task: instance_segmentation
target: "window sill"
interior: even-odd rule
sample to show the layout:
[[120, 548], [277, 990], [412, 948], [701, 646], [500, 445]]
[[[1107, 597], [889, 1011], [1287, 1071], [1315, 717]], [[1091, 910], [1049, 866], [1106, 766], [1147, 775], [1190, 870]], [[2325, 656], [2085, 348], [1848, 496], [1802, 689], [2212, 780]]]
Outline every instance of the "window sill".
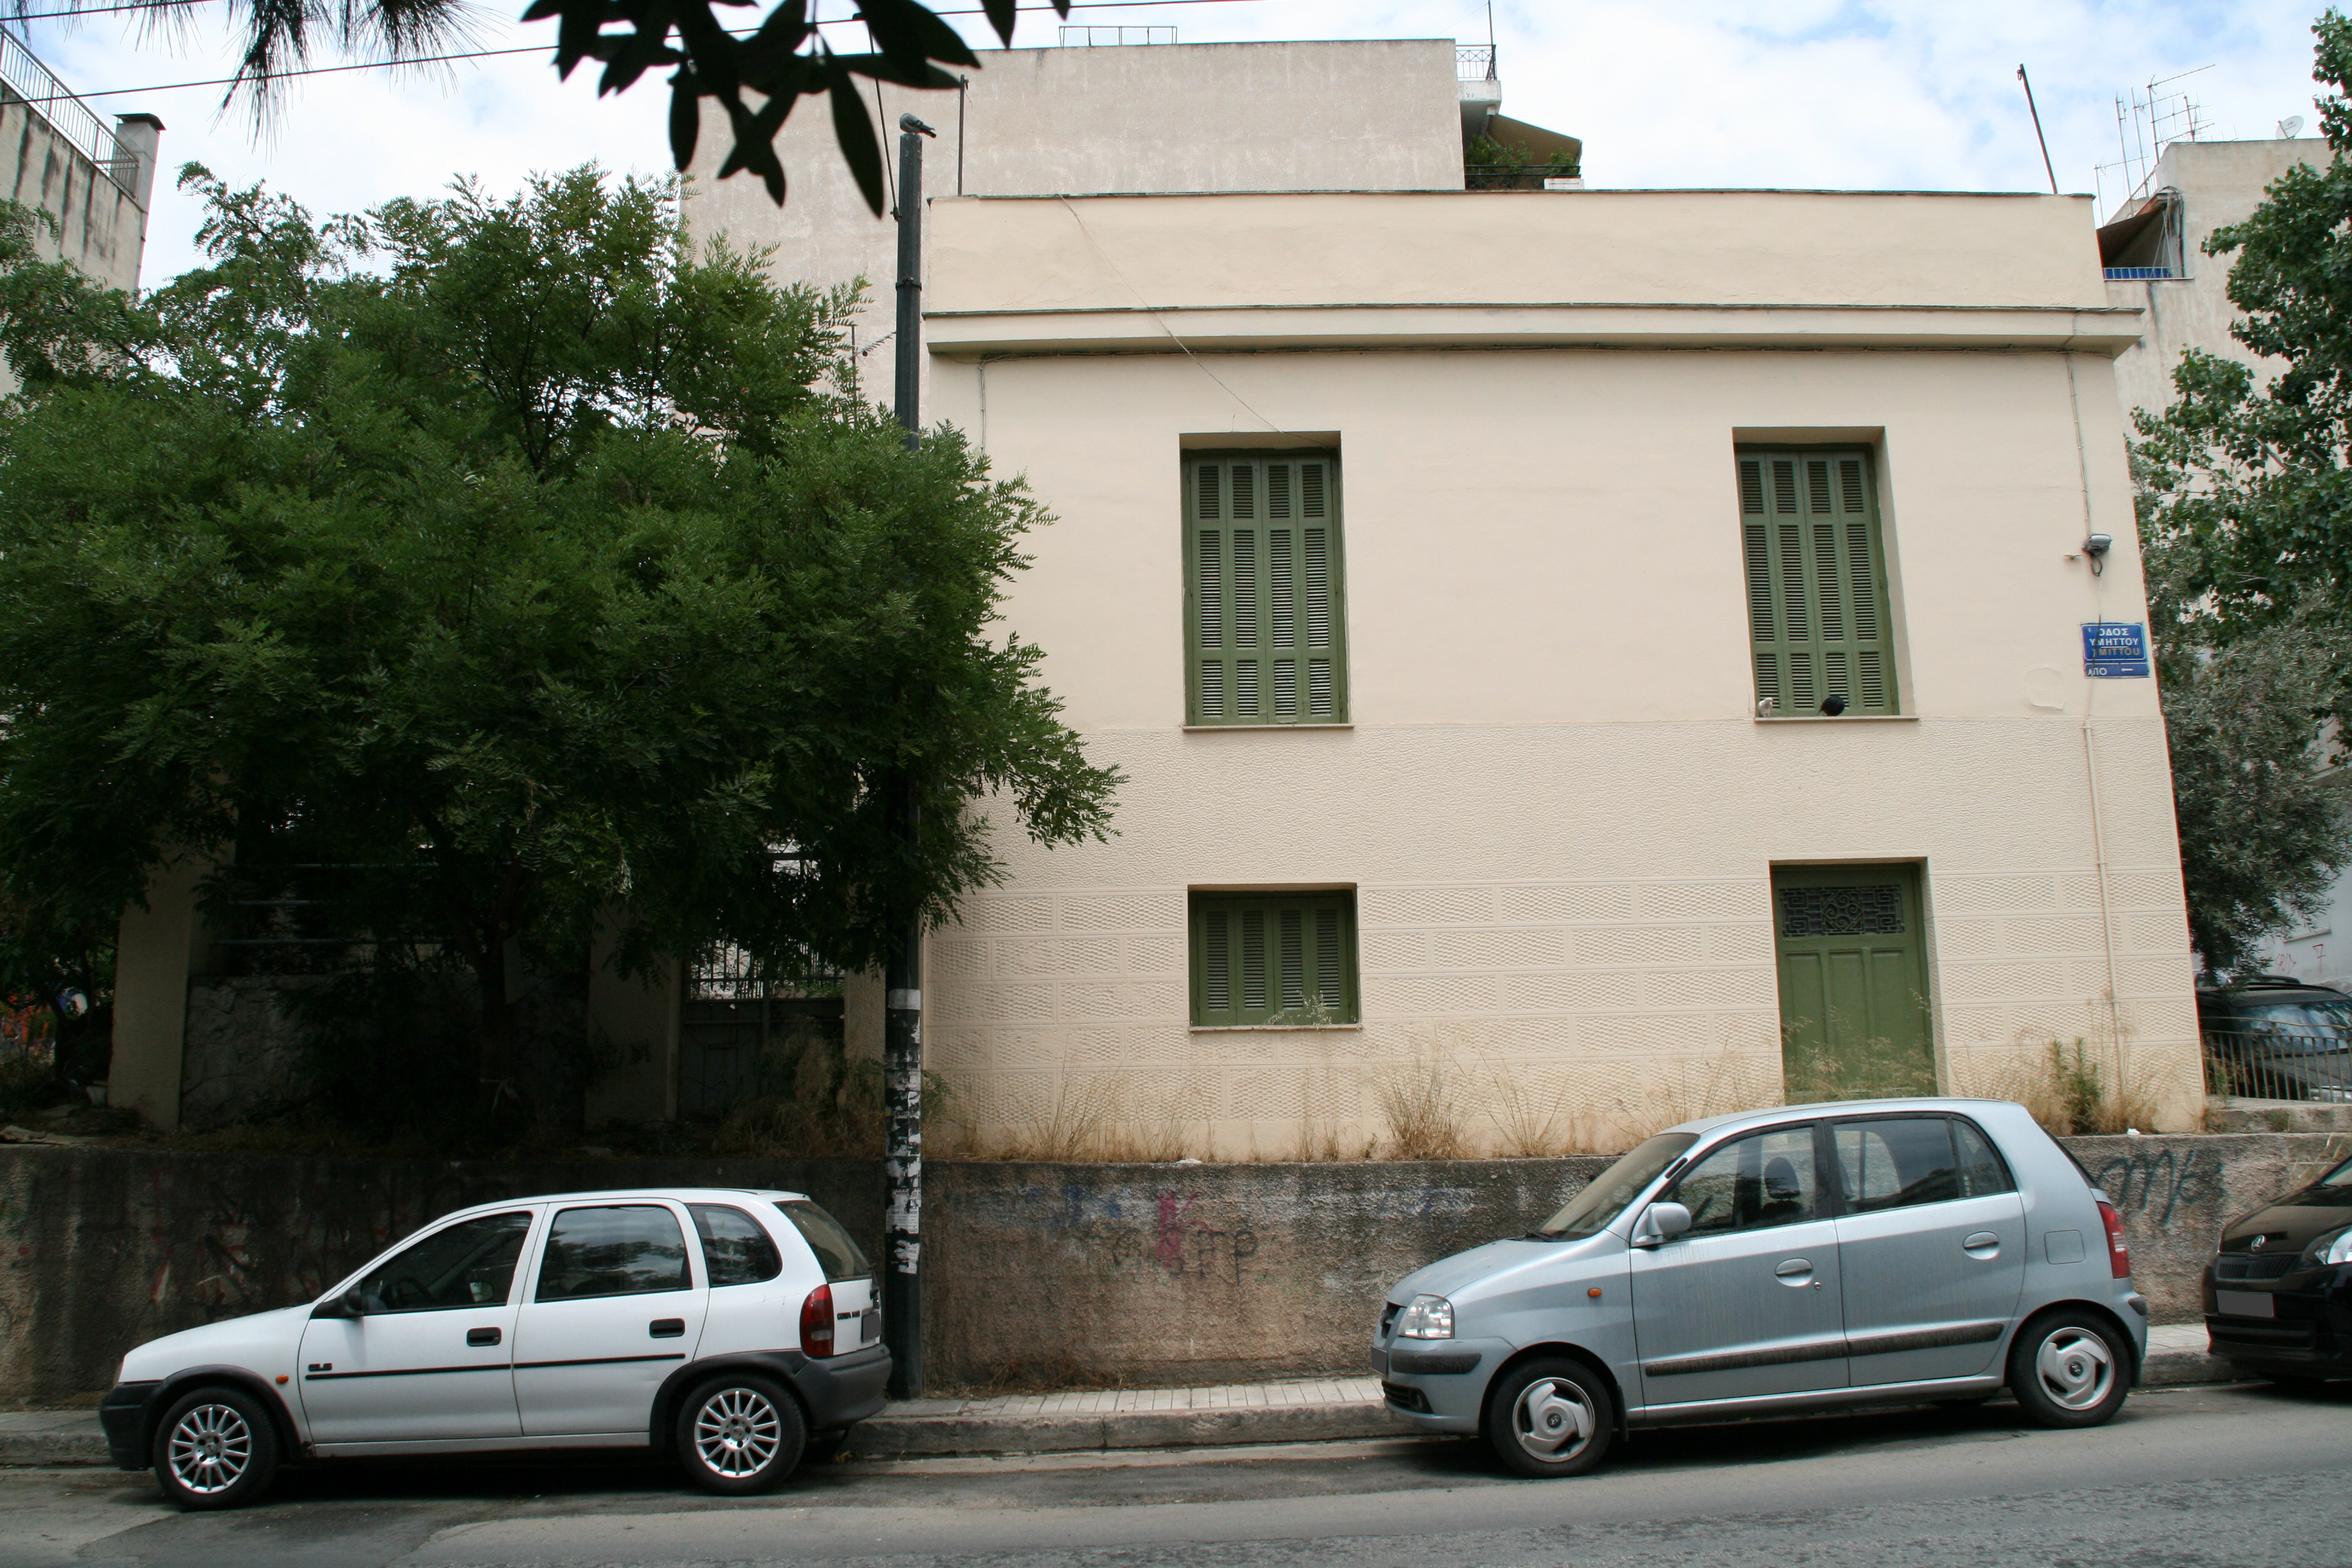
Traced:
[[1189, 1025], [1189, 1033], [1313, 1032], [1338, 1032], [1360, 1031], [1365, 1026], [1359, 1023], [1307, 1025], [1206, 1026]]
[[1351, 721], [1327, 722], [1195, 725], [1186, 724], [1179, 727], [1182, 732], [1238, 732], [1309, 731], [1343, 731], [1354, 729]]
[[1774, 726], [1794, 724], [1867, 724], [1887, 722], [1916, 722], [1919, 717], [1916, 713], [1876, 715], [1798, 715], [1767, 717], [1754, 716], [1751, 721], [1759, 726]]

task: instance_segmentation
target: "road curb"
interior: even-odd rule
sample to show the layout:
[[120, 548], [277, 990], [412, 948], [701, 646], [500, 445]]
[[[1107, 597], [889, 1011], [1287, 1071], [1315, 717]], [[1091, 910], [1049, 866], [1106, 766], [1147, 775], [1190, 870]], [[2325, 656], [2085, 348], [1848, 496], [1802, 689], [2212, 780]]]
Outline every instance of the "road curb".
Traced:
[[854, 1427], [845, 1453], [857, 1458], [963, 1454], [1014, 1454], [1373, 1438], [1409, 1435], [1412, 1429], [1379, 1402], [1222, 1409], [1179, 1409], [1111, 1414], [997, 1416], [983, 1415], [893, 1415], [887, 1411]]
[[95, 1413], [37, 1411], [0, 1413], [0, 1467], [55, 1467], [111, 1464], [111, 1455]]
[[2151, 1351], [2143, 1361], [2139, 1385], [2150, 1387], [2179, 1386], [2238, 1381], [2240, 1376], [2230, 1364], [2200, 1349], [2168, 1349]]
[[[907, 1456], [1022, 1454], [1370, 1439], [1409, 1435], [1415, 1430], [1378, 1402], [1350, 1402], [1216, 1408], [1179, 1408], [1101, 1414], [998, 1415], [970, 1411], [908, 1413], [887, 1410], [854, 1428], [845, 1456], [871, 1458]], [[94, 1412], [14, 1412], [0, 1414], [0, 1466], [27, 1468], [110, 1465], [112, 1458]], [[2199, 1349], [2169, 1348], [2152, 1351], [2142, 1364], [2141, 1387], [2179, 1387], [2238, 1380], [2230, 1364]]]

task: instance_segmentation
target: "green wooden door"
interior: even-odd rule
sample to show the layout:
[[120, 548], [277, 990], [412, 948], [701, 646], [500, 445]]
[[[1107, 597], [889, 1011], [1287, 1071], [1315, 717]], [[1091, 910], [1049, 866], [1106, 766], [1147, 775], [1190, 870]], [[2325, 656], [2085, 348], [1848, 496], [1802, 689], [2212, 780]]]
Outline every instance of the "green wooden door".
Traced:
[[1790, 1102], [1935, 1093], [1936, 1088], [1917, 867], [1898, 865], [1780, 868], [1773, 874], [1776, 943], [1787, 1091]]

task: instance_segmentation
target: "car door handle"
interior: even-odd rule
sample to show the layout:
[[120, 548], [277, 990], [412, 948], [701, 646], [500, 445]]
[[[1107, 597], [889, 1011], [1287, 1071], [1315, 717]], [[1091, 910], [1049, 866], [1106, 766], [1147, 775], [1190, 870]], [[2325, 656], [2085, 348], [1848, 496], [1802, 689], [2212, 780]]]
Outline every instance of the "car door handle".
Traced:
[[649, 1338], [681, 1338], [685, 1331], [684, 1320], [677, 1318], [653, 1320], [649, 1324]]
[[467, 1344], [470, 1347], [487, 1347], [497, 1346], [502, 1342], [502, 1331], [497, 1327], [470, 1329], [467, 1334]]
[[1980, 1231], [1967, 1236], [1961, 1242], [1962, 1249], [1972, 1257], [1981, 1259], [1988, 1259], [1997, 1256], [2000, 1246], [2000, 1237], [1995, 1232]]
[[1800, 1258], [1784, 1260], [1775, 1268], [1775, 1275], [1783, 1279], [1801, 1283], [1811, 1274], [1813, 1267], [1808, 1259]]

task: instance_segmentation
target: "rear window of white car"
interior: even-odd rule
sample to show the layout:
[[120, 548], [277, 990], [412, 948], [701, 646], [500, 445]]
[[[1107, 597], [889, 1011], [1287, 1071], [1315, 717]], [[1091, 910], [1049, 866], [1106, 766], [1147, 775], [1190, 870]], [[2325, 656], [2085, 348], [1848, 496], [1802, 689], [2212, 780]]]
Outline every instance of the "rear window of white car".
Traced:
[[813, 1202], [796, 1200], [779, 1203], [777, 1208], [797, 1228], [815, 1254], [828, 1282], [868, 1278], [873, 1271], [861, 1249], [834, 1217]]
[[761, 1282], [775, 1278], [782, 1270], [781, 1254], [770, 1234], [747, 1212], [727, 1205], [693, 1204], [688, 1205], [699, 1237], [709, 1285], [714, 1288]]

